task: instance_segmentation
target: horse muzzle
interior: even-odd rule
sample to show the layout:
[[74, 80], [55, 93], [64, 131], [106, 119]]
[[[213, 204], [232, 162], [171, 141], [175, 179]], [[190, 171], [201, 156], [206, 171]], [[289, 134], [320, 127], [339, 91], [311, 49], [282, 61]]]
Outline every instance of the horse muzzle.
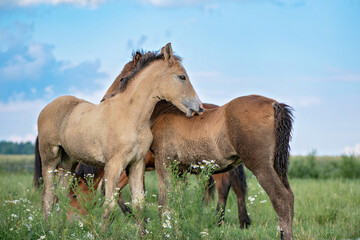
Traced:
[[183, 101], [184, 106], [185, 104], [186, 110], [186, 117], [191, 117], [197, 114], [200, 115], [204, 112], [203, 106], [201, 102], [200, 101], [197, 96], [187, 101]]

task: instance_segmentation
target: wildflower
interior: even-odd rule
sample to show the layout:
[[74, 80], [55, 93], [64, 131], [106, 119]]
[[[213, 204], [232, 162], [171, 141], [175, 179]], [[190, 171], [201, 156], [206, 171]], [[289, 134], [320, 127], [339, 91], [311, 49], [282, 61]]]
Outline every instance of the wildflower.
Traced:
[[131, 204], [128, 202], [123, 203], [126, 205], [127, 205]]
[[11, 217], [15, 218], [19, 217], [15, 214], [11, 214]]
[[170, 238], [170, 234], [166, 234], [165, 237]]
[[115, 189], [116, 191], [120, 191], [120, 188], [116, 187]]
[[44, 236], [40, 236], [40, 239], [45, 239], [46, 237], [46, 235], [42, 235]]
[[153, 197], [157, 197], [156, 194], [152, 194]]
[[170, 160], [172, 158], [168, 156], [167, 159]]
[[117, 192], [115, 192], [114, 195], [115, 196], [119, 195], [119, 193]]
[[209, 162], [214, 163], [215, 163], [215, 160], [212, 160]]
[[25, 210], [29, 212], [31, 210], [28, 208]]
[[192, 169], [193, 167], [194, 169], [199, 168], [199, 165], [195, 164], [196, 165], [191, 165]]
[[94, 235], [89, 232], [87, 232], [87, 235], [86, 235], [88, 239], [93, 240], [94, 239]]
[[206, 236], [210, 234], [207, 233], [207, 229], [205, 229], [201, 232], [199, 233], [203, 236]]
[[166, 223], [169, 228], [171, 228], [171, 222], [169, 220], [165, 220]]
[[209, 164], [209, 161], [205, 160], [202, 160], [203, 163], [207, 165]]
[[47, 171], [50, 173], [51, 173], [54, 171], [52, 170]]
[[55, 173], [59, 172], [56, 168], [53, 172]]
[[11, 231], [13, 231], [13, 228], [8, 229]]
[[167, 228], [167, 224], [165, 223], [163, 223], [163, 228]]
[[259, 202], [261, 203], [265, 203], [267, 201], [265, 200], [261, 201]]
[[149, 231], [145, 229], [145, 231], [148, 235]]
[[81, 229], [83, 227], [83, 223], [80, 221], [79, 220], [79, 224], [78, 224]]
[[201, 169], [205, 169], [203, 168], [206, 166], [202, 165], [200, 167]]
[[34, 219], [30, 216], [28, 219], [31, 221]]

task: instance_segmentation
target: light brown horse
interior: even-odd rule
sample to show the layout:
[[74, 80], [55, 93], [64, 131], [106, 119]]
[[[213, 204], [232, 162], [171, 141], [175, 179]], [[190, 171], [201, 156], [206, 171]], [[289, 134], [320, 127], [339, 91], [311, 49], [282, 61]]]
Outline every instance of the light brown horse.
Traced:
[[155, 166], [158, 177], [160, 191], [159, 198], [159, 205], [164, 205], [166, 201], [166, 180], [169, 175], [168, 169], [169, 159], [176, 159], [179, 163], [179, 168], [186, 171], [203, 159], [208, 160], [214, 160], [219, 166], [217, 172], [227, 171], [243, 163], [257, 178], [260, 184], [268, 195], [278, 216], [282, 239], [292, 239], [292, 222], [294, 214], [294, 196], [287, 178], [287, 173], [289, 154], [289, 142], [291, 137], [292, 121], [291, 108], [272, 99], [255, 95], [237, 98], [218, 108], [204, 111], [203, 115], [188, 119], [182, 116], [179, 110], [165, 102], [158, 103], [152, 116], [153, 122], [151, 129], [154, 137], [151, 148], [155, 156]]
[[115, 204], [114, 200], [115, 187], [124, 169], [128, 171], [130, 190], [133, 204], [141, 206], [144, 196], [144, 184], [143, 179], [145, 166], [144, 159], [153, 139], [150, 129], [150, 118], [157, 102], [164, 100], [170, 101], [189, 117], [202, 111], [202, 106], [178, 57], [174, 56], [171, 45], [167, 44], [159, 53], [152, 53], [142, 57], [137, 64], [137, 68], [128, 76], [122, 79], [120, 89], [122, 93], [115, 96], [97, 105], [85, 101], [71, 96], [59, 97], [46, 106], [39, 115], [38, 122], [39, 149], [42, 161], [42, 168], [44, 187], [42, 200], [45, 220], [51, 210], [54, 202], [53, 181], [53, 171], [61, 159], [61, 165], [66, 170], [73, 170], [77, 162], [105, 167], [104, 177], [107, 182], [105, 188], [106, 207], [102, 218], [107, 220]]

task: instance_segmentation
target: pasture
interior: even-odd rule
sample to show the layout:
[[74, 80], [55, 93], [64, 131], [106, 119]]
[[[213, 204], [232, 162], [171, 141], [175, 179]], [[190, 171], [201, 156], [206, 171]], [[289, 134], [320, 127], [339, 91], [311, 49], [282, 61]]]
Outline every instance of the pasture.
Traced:
[[[0, 159], [0, 239], [137, 239], [135, 220], [130, 216], [126, 216], [117, 208], [114, 212], [114, 221], [107, 232], [101, 234], [101, 199], [94, 203], [86, 203], [90, 213], [86, 216], [79, 215], [70, 221], [66, 217], [68, 203], [64, 189], [57, 189], [60, 200], [49, 220], [48, 224], [43, 221], [41, 206], [41, 192], [32, 187], [32, 173], [33, 155], [12, 156], [1, 154]], [[249, 171], [246, 172], [248, 183], [247, 208], [252, 222], [250, 228], [244, 230], [240, 229], [237, 217], [237, 207], [235, 194], [231, 191], [226, 209], [225, 224], [220, 227], [216, 227], [216, 199], [208, 204], [202, 203], [202, 185], [193, 176], [189, 177], [188, 185], [180, 184], [169, 200], [172, 207], [170, 216], [164, 216], [161, 221], [158, 214], [157, 199], [158, 195], [157, 178], [155, 172], [146, 172], [145, 183], [147, 192], [144, 216], [147, 220], [145, 227], [147, 233], [143, 239], [279, 239], [277, 228], [278, 222], [277, 217], [267, 196]], [[314, 175], [290, 177], [290, 183], [295, 195], [295, 215], [293, 227], [294, 239], [360, 239], [360, 178], [356, 175], [359, 170], [359, 157], [348, 161], [343, 158], [327, 157], [318, 157], [311, 154], [306, 157], [292, 157], [290, 161], [290, 173], [295, 172], [292, 166], [306, 168], [308, 163], [316, 165], [320, 173]], [[355, 174], [350, 174], [348, 178], [343, 177], [340, 173], [349, 171], [344, 164], [350, 166]], [[124, 200], [130, 201], [129, 190], [127, 186], [123, 191]], [[326, 171], [331, 171], [332, 175], [325, 175]], [[96, 200], [102, 197], [96, 195]], [[326, 162], [331, 163], [329, 168]]]

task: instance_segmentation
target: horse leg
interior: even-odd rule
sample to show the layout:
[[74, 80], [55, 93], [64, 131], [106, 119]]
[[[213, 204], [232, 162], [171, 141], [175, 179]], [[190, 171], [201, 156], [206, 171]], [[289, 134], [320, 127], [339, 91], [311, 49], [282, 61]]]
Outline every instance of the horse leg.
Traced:
[[217, 212], [220, 212], [220, 215], [218, 223], [219, 226], [223, 224], [224, 220], [224, 216], [225, 212], [226, 204], [231, 184], [229, 180], [229, 173], [224, 173], [222, 174], [218, 174], [219, 177], [215, 178], [214, 177], [215, 181], [216, 187], [218, 194]]
[[116, 183], [118, 183], [120, 176], [124, 169], [124, 161], [117, 161], [120, 159], [116, 158], [113, 158], [109, 160], [105, 166], [104, 172], [105, 190], [105, 209], [102, 218], [104, 221], [102, 228], [103, 233], [109, 226], [111, 222], [111, 219], [109, 219], [111, 213], [114, 208], [115, 204], [116, 204], [114, 200]]
[[293, 219], [294, 215], [294, 195], [289, 183], [287, 176], [285, 176], [281, 178], [281, 180], [284, 185], [288, 191], [290, 195], [290, 199], [289, 202], [290, 200], [291, 214], [291, 219]]
[[250, 225], [251, 221], [248, 215], [245, 202], [246, 190], [247, 187], [243, 164], [241, 164], [235, 169], [230, 172], [232, 185], [234, 191], [237, 197], [238, 209], [238, 217], [240, 225], [240, 228], [246, 228]]
[[132, 201], [135, 211], [136, 222], [138, 226], [138, 232], [141, 239], [143, 234], [144, 228], [144, 222], [142, 216], [141, 218], [142, 209], [144, 201], [144, 183], [145, 165], [145, 161], [146, 160], [142, 159], [140, 160], [135, 162], [131, 164], [129, 168], [128, 175], [128, 179]]
[[63, 151], [61, 158], [61, 165], [62, 171], [59, 171], [60, 174], [59, 185], [60, 186], [64, 189], [68, 186], [68, 179], [65, 178], [65, 174], [68, 172], [74, 172], [75, 169], [77, 165], [77, 162], [74, 161]]
[[158, 180], [159, 190], [159, 196], [158, 200], [160, 219], [163, 211], [166, 211], [165, 208], [167, 200], [166, 195], [167, 184], [166, 183], [166, 179], [168, 179], [169, 175], [169, 173], [167, 169], [166, 168], [165, 163], [161, 162], [162, 161], [158, 160], [162, 158], [157, 158], [155, 161], [155, 168]]
[[42, 163], [42, 172], [43, 176], [44, 186], [42, 197], [42, 205], [44, 213], [44, 218], [46, 222], [48, 218], [48, 216], [52, 210], [54, 202], [55, 202], [55, 195], [54, 190], [55, 186], [54, 181], [54, 170], [58, 164], [60, 160], [60, 148], [61, 147], [57, 146], [52, 149], [53, 150], [48, 151], [41, 149], [43, 151], [40, 151], [41, 155]]
[[249, 169], [254, 173], [263, 189], [266, 191], [278, 216], [281, 234], [281, 239], [288, 240], [293, 239], [292, 228], [292, 219], [293, 213], [291, 200], [293, 196], [284, 185], [274, 169], [271, 165], [259, 164], [256, 167], [252, 166]]
[[125, 203], [121, 195], [121, 191], [128, 183], [128, 176], [127, 178], [126, 172], [123, 172], [120, 177], [120, 178], [119, 182], [117, 186], [120, 190], [118, 201], [118, 205], [119, 205], [124, 214], [131, 213], [132, 213], [131, 207], [130, 209]]

